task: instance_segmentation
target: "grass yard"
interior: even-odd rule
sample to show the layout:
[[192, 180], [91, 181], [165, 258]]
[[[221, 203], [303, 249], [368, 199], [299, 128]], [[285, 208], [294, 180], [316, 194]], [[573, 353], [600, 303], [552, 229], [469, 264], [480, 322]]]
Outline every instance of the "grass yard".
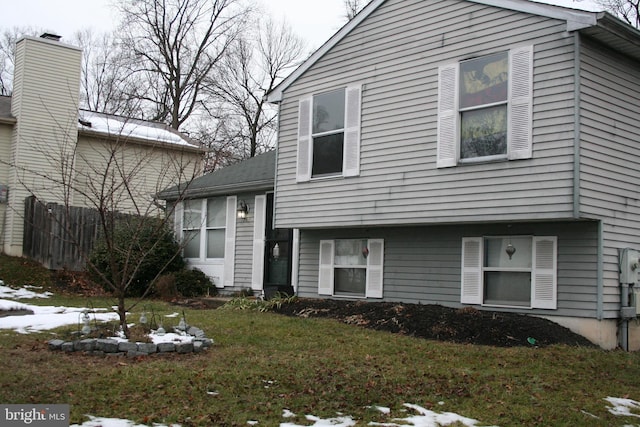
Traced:
[[[21, 335], [6, 331], [0, 332], [0, 360], [3, 374], [0, 379], [0, 403], [67, 403], [71, 405], [71, 422], [85, 422], [84, 414], [128, 419], [141, 423], [179, 423], [185, 426], [246, 426], [252, 419], [265, 426], [277, 426], [281, 423], [314, 424], [304, 418], [305, 413], [328, 419], [339, 413], [351, 416], [363, 426], [371, 422], [388, 422], [394, 417], [405, 417], [412, 412], [401, 412], [406, 402], [442, 412], [452, 412], [479, 420], [481, 425], [515, 426], [520, 425], [623, 425], [637, 420], [612, 416], [607, 409], [606, 396], [640, 399], [640, 354], [560, 346], [544, 348], [500, 348], [442, 343], [369, 330], [326, 319], [299, 319], [259, 311], [217, 310], [186, 310], [188, 321], [204, 330], [217, 343], [205, 353], [165, 357], [125, 358], [105, 358], [48, 351], [46, 343], [51, 333]], [[182, 310], [156, 301], [154, 311], [164, 314]], [[391, 407], [391, 415], [385, 415], [371, 406]], [[283, 418], [284, 408], [298, 415], [294, 418]], [[87, 299], [77, 298], [76, 305], [87, 305]], [[95, 300], [95, 306], [108, 304], [108, 300]], [[72, 303], [74, 298], [65, 297], [66, 305]], [[29, 303], [48, 304], [48, 299]]]
[[[247, 310], [217, 309], [201, 310], [185, 309], [188, 323], [203, 329], [216, 343], [204, 353], [136, 358], [110, 358], [48, 351], [47, 340], [78, 329], [77, 324], [50, 332], [24, 335], [0, 329], [0, 403], [68, 403], [71, 407], [71, 423], [83, 423], [90, 416], [127, 419], [140, 423], [178, 423], [184, 426], [247, 426], [249, 421], [257, 421], [259, 426], [314, 425], [305, 415], [313, 415], [325, 420], [343, 414], [357, 420], [357, 426], [367, 426], [370, 422], [385, 423], [417, 414], [403, 404], [413, 404], [438, 412], [450, 412], [478, 420], [480, 425], [515, 426], [608, 426], [638, 424], [637, 417], [611, 415], [605, 397], [640, 399], [640, 354], [567, 346], [501, 348], [439, 342], [362, 328], [328, 319], [301, 318]], [[57, 292], [49, 277], [27, 265], [12, 266], [0, 257], [0, 278], [12, 287], [27, 283], [44, 286], [56, 294], [50, 298], [26, 300], [29, 304], [98, 307], [108, 307], [114, 302], [106, 297], [82, 297]], [[165, 316], [184, 309], [157, 301], [142, 303], [130, 317], [137, 320], [143, 309]], [[164, 327], [177, 323], [179, 318], [164, 318]], [[379, 411], [375, 406], [390, 407], [390, 415]], [[284, 418], [284, 409], [292, 411], [296, 417]]]

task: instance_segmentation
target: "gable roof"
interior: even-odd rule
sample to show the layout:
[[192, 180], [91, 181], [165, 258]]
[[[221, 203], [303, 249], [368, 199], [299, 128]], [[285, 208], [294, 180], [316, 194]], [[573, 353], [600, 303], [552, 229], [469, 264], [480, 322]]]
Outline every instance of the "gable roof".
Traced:
[[[104, 138], [109, 137], [122, 137], [133, 142], [152, 144], [160, 143], [172, 147], [186, 150], [203, 152], [204, 150], [186, 136], [163, 123], [140, 120], [80, 109], [78, 119], [78, 132], [85, 135]], [[0, 96], [0, 123], [14, 124], [18, 121], [11, 113], [11, 96]]]
[[199, 147], [183, 134], [163, 123], [134, 119], [121, 116], [106, 114], [82, 109], [79, 111], [78, 130], [82, 133], [90, 136], [107, 137], [120, 137], [139, 142], [156, 143], [161, 143], [189, 150], [203, 151]]
[[232, 194], [253, 191], [266, 191], [274, 189], [276, 150], [267, 152], [196, 178], [189, 183], [187, 190], [180, 194], [181, 187], [172, 187], [159, 193], [158, 198], [165, 200], [175, 200], [179, 198], [196, 198]]
[[[579, 31], [592, 37], [618, 50], [640, 60], [640, 31], [625, 23], [607, 12], [592, 12], [547, 4], [529, 0], [466, 0], [470, 2], [542, 16], [566, 21], [567, 31]], [[387, 0], [373, 0], [339, 30], [304, 62], [267, 95], [267, 100], [273, 104], [282, 101], [284, 91], [363, 21]]]

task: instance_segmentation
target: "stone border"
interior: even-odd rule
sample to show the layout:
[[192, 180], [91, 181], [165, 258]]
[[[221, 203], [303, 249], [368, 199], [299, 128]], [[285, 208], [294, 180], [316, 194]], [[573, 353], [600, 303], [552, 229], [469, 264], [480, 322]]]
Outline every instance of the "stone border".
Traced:
[[145, 356], [157, 354], [179, 353], [177, 354], [199, 353], [213, 345], [213, 340], [205, 337], [203, 331], [194, 327], [190, 327], [186, 332], [193, 337], [192, 342], [165, 342], [156, 344], [152, 343], [148, 343], [121, 341], [114, 339], [91, 338], [71, 341], [67, 341], [56, 339], [48, 341], [49, 349], [53, 351], [61, 351], [69, 353], [74, 352], [83, 352], [87, 354], [99, 356], [125, 356], [132, 357]]

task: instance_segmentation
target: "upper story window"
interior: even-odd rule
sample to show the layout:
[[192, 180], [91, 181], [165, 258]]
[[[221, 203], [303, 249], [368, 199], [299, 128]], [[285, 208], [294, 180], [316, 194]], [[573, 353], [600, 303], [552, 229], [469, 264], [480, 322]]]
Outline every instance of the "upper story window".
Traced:
[[297, 161], [297, 181], [301, 182], [316, 178], [339, 176], [355, 176], [359, 174], [360, 138], [361, 88], [359, 85], [341, 88], [300, 99], [299, 107]]
[[463, 163], [504, 159], [515, 159], [530, 158], [532, 154], [532, 79], [533, 49], [531, 45], [521, 48], [492, 54], [442, 66], [439, 69], [438, 124], [438, 167], [448, 167]]
[[312, 143], [313, 147], [312, 158], [312, 177], [324, 175], [342, 174], [345, 113], [345, 89], [340, 89], [335, 91], [313, 96]]
[[460, 114], [460, 158], [465, 159], [507, 155], [507, 142], [508, 60], [508, 56], [505, 52], [461, 62], [460, 67], [460, 87], [459, 92]]

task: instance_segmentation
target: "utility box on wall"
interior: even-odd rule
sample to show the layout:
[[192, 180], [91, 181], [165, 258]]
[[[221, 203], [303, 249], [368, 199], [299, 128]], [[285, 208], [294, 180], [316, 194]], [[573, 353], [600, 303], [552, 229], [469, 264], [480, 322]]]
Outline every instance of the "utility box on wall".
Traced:
[[8, 199], [8, 186], [4, 185], [5, 184], [0, 184], [0, 203], [7, 203]]
[[637, 285], [640, 278], [640, 252], [627, 248], [626, 248], [621, 251], [620, 258], [620, 284]]

